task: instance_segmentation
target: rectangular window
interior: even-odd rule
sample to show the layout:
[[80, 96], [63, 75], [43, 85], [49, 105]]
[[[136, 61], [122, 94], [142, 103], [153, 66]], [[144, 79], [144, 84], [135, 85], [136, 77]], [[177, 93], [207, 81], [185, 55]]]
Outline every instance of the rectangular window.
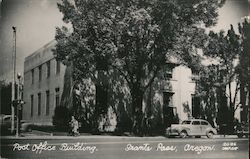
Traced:
[[60, 61], [56, 60], [56, 74], [59, 74], [60, 72]]
[[164, 74], [166, 79], [172, 79], [172, 78], [173, 74], [172, 76], [173, 72], [173, 68], [171, 67], [166, 67], [165, 70], [165, 74]]
[[174, 92], [163, 92], [163, 102], [164, 106], [169, 107], [173, 107], [173, 98]]
[[193, 120], [192, 125], [200, 125], [200, 121], [194, 121]]
[[38, 116], [42, 115], [41, 114], [41, 93], [38, 93]]
[[58, 107], [59, 107], [60, 103], [60, 90], [61, 89], [57, 88], [55, 90], [56, 93], [55, 98], [55, 106]]
[[50, 76], [50, 61], [48, 61], [47, 64], [47, 78], [51, 77]]
[[171, 124], [175, 123], [175, 113], [176, 109], [175, 111], [176, 108], [173, 107], [173, 94], [175, 93], [171, 92], [163, 92], [163, 115], [164, 121], [167, 127], [170, 127], [171, 125]]
[[48, 91], [50, 90], [46, 91], [46, 115], [49, 115], [50, 107], [50, 91]]
[[201, 125], [207, 125], [209, 124], [205, 121], [201, 121]]
[[30, 113], [31, 117], [33, 117], [33, 113], [34, 105], [34, 96], [32, 94], [30, 97], [31, 106], [30, 109]]
[[31, 72], [31, 81], [33, 85], [34, 83], [34, 69], [32, 69]]
[[192, 69], [191, 70], [191, 78], [192, 82], [197, 82], [195, 81], [199, 80], [199, 72]]
[[192, 99], [192, 115], [194, 118], [198, 118], [202, 117], [202, 108], [200, 106], [200, 99], [197, 95], [193, 94], [191, 95]]
[[42, 66], [40, 66], [38, 67], [39, 73], [39, 81], [43, 80], [42, 79]]

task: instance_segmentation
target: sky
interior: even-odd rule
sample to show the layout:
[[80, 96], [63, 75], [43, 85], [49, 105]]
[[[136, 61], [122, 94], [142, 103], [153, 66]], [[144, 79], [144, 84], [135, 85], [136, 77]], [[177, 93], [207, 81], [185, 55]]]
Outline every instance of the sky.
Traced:
[[[12, 26], [17, 27], [17, 72], [23, 73], [24, 58], [40, 48], [49, 42], [54, 39], [55, 33], [55, 27], [65, 25], [62, 21], [62, 15], [59, 11], [57, 7], [57, 2], [60, 2], [60, 0], [0, 0], [1, 5], [0, 8], [0, 80], [3, 79], [9, 81], [12, 77], [12, 64], [13, 42], [13, 35]], [[225, 5], [219, 10], [218, 24], [214, 27], [209, 29], [216, 31], [218, 31], [222, 29], [226, 30], [230, 28], [230, 24], [233, 24], [236, 30], [238, 23], [243, 21], [243, 17], [250, 16], [250, 0], [227, 0]]]
[[10, 78], [12, 74], [10, 71], [12, 70], [12, 66], [13, 42], [13, 35], [12, 26], [15, 26], [17, 29], [16, 33], [17, 37], [17, 72], [23, 72], [24, 58], [52, 40], [54, 39], [55, 33], [55, 27], [63, 25], [62, 19], [62, 15], [57, 8], [57, 0], [2, 0], [1, 7], [0, 30], [0, 77], [5, 78]]

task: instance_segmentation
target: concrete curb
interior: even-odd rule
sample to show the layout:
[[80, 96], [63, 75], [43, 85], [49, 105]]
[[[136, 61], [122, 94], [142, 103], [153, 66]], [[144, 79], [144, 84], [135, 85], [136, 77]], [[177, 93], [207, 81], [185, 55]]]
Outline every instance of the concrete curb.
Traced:
[[[1, 140], [4, 139], [4, 140], [9, 139], [15, 139], [19, 140], [28, 139], [33, 139], [37, 140], [41, 139], [41, 140], [45, 139], [49, 140], [60, 139], [101, 139], [105, 138], [110, 139], [138, 139], [142, 140], [149, 139], [160, 139], [164, 140], [169, 139], [173, 139], [175, 138], [167, 138], [163, 136], [148, 137], [144, 137], [126, 136], [114, 136], [96, 135], [89, 135], [71, 136], [53, 136], [53, 134], [49, 135], [44, 135], [40, 136], [36, 135], [20, 136], [19, 137], [13, 136], [1, 136]], [[217, 139], [233, 139], [238, 138], [237, 135], [215, 135], [213, 139], [210, 140]], [[201, 139], [209, 139], [206, 137], [201, 137]], [[177, 138], [175, 139], [180, 139], [181, 138]], [[191, 137], [190, 139], [192, 139]]]

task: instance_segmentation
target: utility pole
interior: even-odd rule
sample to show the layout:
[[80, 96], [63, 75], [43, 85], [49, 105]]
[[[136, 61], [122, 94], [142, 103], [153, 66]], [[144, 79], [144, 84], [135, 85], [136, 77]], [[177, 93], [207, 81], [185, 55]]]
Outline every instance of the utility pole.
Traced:
[[12, 97], [11, 112], [11, 132], [13, 135], [15, 128], [15, 113], [14, 102], [16, 98], [15, 95], [17, 94], [15, 92], [16, 88], [15, 90], [16, 84], [16, 27], [13, 26], [12, 28], [13, 30], [13, 51], [12, 60], [13, 72], [12, 87]]

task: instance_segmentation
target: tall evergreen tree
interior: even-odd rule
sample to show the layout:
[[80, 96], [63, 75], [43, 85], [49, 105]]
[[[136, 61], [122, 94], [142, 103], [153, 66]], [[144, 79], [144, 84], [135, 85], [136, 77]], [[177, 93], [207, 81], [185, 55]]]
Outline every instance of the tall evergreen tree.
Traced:
[[[240, 83], [240, 102], [242, 107], [243, 113], [240, 115], [242, 115], [242, 119], [244, 122], [248, 122], [249, 120], [248, 113], [250, 101], [249, 100], [250, 93], [249, 95], [250, 69], [250, 44], [249, 46], [250, 40], [250, 24], [245, 18], [245, 21], [241, 24], [238, 25], [240, 36], [241, 48], [241, 52], [239, 58], [238, 71], [238, 75]], [[245, 102], [249, 101], [248, 102], [248, 103]]]
[[[218, 33], [214, 33], [212, 30], [209, 34], [209, 42], [207, 46], [204, 50], [205, 55], [213, 58], [218, 62], [217, 66], [217, 70], [214, 75], [218, 77], [216, 81], [215, 81], [217, 89], [217, 100], [219, 107], [219, 117], [224, 116], [227, 120], [223, 119], [225, 123], [223, 124], [227, 124], [230, 131], [234, 130], [233, 129], [234, 123], [235, 111], [239, 108], [240, 104], [237, 100], [239, 93], [240, 89], [245, 90], [246, 86], [247, 76], [249, 77], [249, 72], [248, 74], [249, 67], [246, 61], [249, 60], [249, 55], [247, 55], [246, 47], [244, 48], [246, 45], [247, 40], [245, 39], [247, 34], [243, 33], [243, 30], [247, 28], [242, 29], [241, 24], [239, 28], [241, 35], [236, 34], [232, 25], [226, 34], [222, 31]], [[247, 23], [244, 23], [246, 28]], [[213, 83], [213, 80], [208, 81]]]

